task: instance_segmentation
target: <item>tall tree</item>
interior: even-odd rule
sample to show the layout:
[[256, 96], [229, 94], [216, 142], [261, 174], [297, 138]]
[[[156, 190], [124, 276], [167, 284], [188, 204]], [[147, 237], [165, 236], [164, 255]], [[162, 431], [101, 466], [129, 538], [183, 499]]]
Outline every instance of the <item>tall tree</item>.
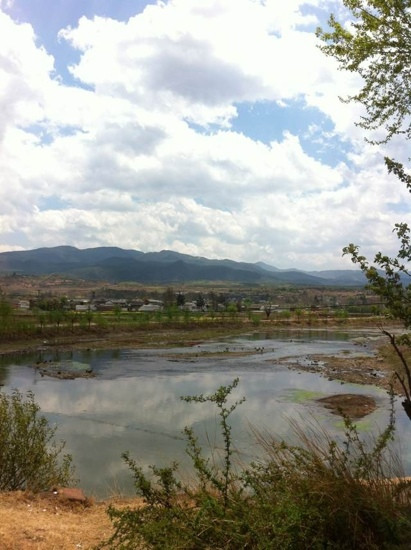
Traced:
[[[406, 140], [411, 139], [411, 0], [341, 0], [353, 19], [349, 24], [342, 25], [332, 14], [328, 20], [330, 30], [317, 29], [316, 35], [324, 42], [320, 49], [327, 55], [334, 57], [339, 63], [339, 68], [360, 74], [364, 84], [358, 93], [341, 101], [356, 102], [365, 106], [365, 114], [357, 124], [364, 129], [371, 131], [380, 130], [380, 137], [367, 140], [373, 144], [386, 143], [395, 136], [401, 136]], [[406, 223], [397, 223], [394, 230], [400, 242], [397, 257], [390, 257], [380, 252], [376, 254], [373, 266], [359, 251], [359, 247], [352, 243], [343, 249], [343, 253], [351, 255], [352, 261], [358, 265], [368, 279], [369, 287], [384, 299], [392, 316], [401, 320], [406, 328], [411, 328], [411, 285], [410, 281], [411, 247], [410, 229]], [[407, 415], [411, 420], [411, 368], [404, 352], [404, 345], [410, 347], [411, 339], [405, 335], [400, 338], [384, 329], [403, 367], [394, 373], [403, 389], [405, 398], [402, 404]], [[388, 171], [394, 174], [411, 191], [411, 177], [401, 163], [387, 157], [385, 161]]]

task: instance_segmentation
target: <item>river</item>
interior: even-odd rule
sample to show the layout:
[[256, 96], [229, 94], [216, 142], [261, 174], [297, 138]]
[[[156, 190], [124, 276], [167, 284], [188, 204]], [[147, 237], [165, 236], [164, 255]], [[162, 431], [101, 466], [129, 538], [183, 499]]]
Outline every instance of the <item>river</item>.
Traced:
[[[246, 462], [262, 454], [252, 434], [254, 427], [289, 441], [296, 440], [289, 419], [294, 419], [304, 426], [315, 422], [336, 436], [343, 434], [343, 422], [316, 402], [317, 398], [339, 393], [360, 393], [373, 396], [377, 403], [377, 410], [356, 423], [363, 434], [376, 433], [387, 424], [389, 413], [389, 398], [386, 392], [376, 387], [340, 383], [313, 373], [289, 369], [289, 362], [315, 354], [351, 355], [369, 353], [355, 344], [359, 336], [367, 337], [367, 333], [312, 331], [279, 332], [246, 335], [184, 348], [161, 349], [88, 350], [65, 353], [43, 350], [34, 355], [3, 359], [0, 365], [0, 380], [6, 393], [15, 387], [24, 392], [32, 390], [41, 409], [52, 425], [57, 425], [57, 438], [66, 441], [65, 452], [72, 454], [80, 486], [89, 494], [101, 498], [114, 493], [132, 494], [132, 478], [121, 458], [122, 452], [127, 450], [144, 469], [151, 464], [162, 466], [175, 460], [181, 464], [182, 476], [190, 475], [190, 463], [185, 453], [184, 426], [192, 426], [199, 436], [206, 454], [213, 458], [221, 447], [216, 409], [210, 404], [192, 404], [181, 401], [180, 396], [213, 393], [219, 386], [229, 384], [237, 377], [241, 380], [232, 398], [245, 396], [246, 400], [230, 417], [238, 462]], [[410, 423], [397, 400], [397, 444], [407, 475], [411, 475]], [[92, 371], [93, 378], [62, 379], [44, 374], [42, 367], [54, 368]]]

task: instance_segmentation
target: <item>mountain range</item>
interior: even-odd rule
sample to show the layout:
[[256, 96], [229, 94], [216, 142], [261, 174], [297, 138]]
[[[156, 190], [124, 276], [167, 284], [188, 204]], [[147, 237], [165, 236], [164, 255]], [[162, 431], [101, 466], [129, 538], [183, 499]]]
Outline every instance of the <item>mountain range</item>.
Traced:
[[58, 274], [88, 280], [102, 280], [113, 283], [130, 281], [143, 283], [164, 284], [173, 283], [222, 281], [253, 284], [275, 283], [311, 286], [364, 286], [366, 280], [360, 270], [343, 270], [305, 271], [297, 269], [280, 269], [262, 262], [253, 263], [239, 262], [226, 259], [222, 260], [209, 259], [166, 250], [158, 252], [144, 252], [113, 247], [101, 247], [81, 249], [70, 246], [58, 246], [24, 251], [13, 251], [0, 253], [0, 274], [41, 275]]

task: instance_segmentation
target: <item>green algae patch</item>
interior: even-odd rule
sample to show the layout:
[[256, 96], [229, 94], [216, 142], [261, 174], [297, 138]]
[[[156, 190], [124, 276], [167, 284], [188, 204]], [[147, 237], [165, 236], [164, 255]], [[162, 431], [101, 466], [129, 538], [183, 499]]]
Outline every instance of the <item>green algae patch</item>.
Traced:
[[318, 399], [324, 396], [324, 394], [320, 392], [303, 389], [297, 389], [289, 389], [284, 397], [285, 401], [296, 403], [304, 403], [308, 401], [313, 401]]
[[[360, 433], [374, 433], [375, 429], [375, 423], [371, 422], [369, 419], [365, 418], [363, 419], [359, 419], [354, 421], [353, 423], [354, 425], [356, 430]], [[344, 430], [346, 429], [346, 426], [343, 420], [340, 420], [336, 422], [335, 421], [334, 426], [339, 429]]]

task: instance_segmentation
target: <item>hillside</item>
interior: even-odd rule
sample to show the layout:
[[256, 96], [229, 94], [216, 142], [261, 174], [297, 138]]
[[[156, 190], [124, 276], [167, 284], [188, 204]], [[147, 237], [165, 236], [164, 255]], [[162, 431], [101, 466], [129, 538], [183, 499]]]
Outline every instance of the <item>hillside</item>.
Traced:
[[42, 248], [25, 251], [0, 252], [0, 274], [42, 275], [57, 274], [88, 280], [102, 280], [113, 283], [129, 281], [144, 283], [162, 284], [201, 281], [222, 281], [253, 284], [274, 283], [312, 286], [362, 286], [365, 281], [361, 272], [357, 270], [307, 272], [296, 269], [280, 269], [262, 262], [254, 263], [238, 262], [226, 259], [220, 260], [197, 257], [166, 250], [144, 253], [140, 251], [123, 249], [116, 247], [100, 247], [81, 250], [71, 246], [60, 246], [49, 248]]

